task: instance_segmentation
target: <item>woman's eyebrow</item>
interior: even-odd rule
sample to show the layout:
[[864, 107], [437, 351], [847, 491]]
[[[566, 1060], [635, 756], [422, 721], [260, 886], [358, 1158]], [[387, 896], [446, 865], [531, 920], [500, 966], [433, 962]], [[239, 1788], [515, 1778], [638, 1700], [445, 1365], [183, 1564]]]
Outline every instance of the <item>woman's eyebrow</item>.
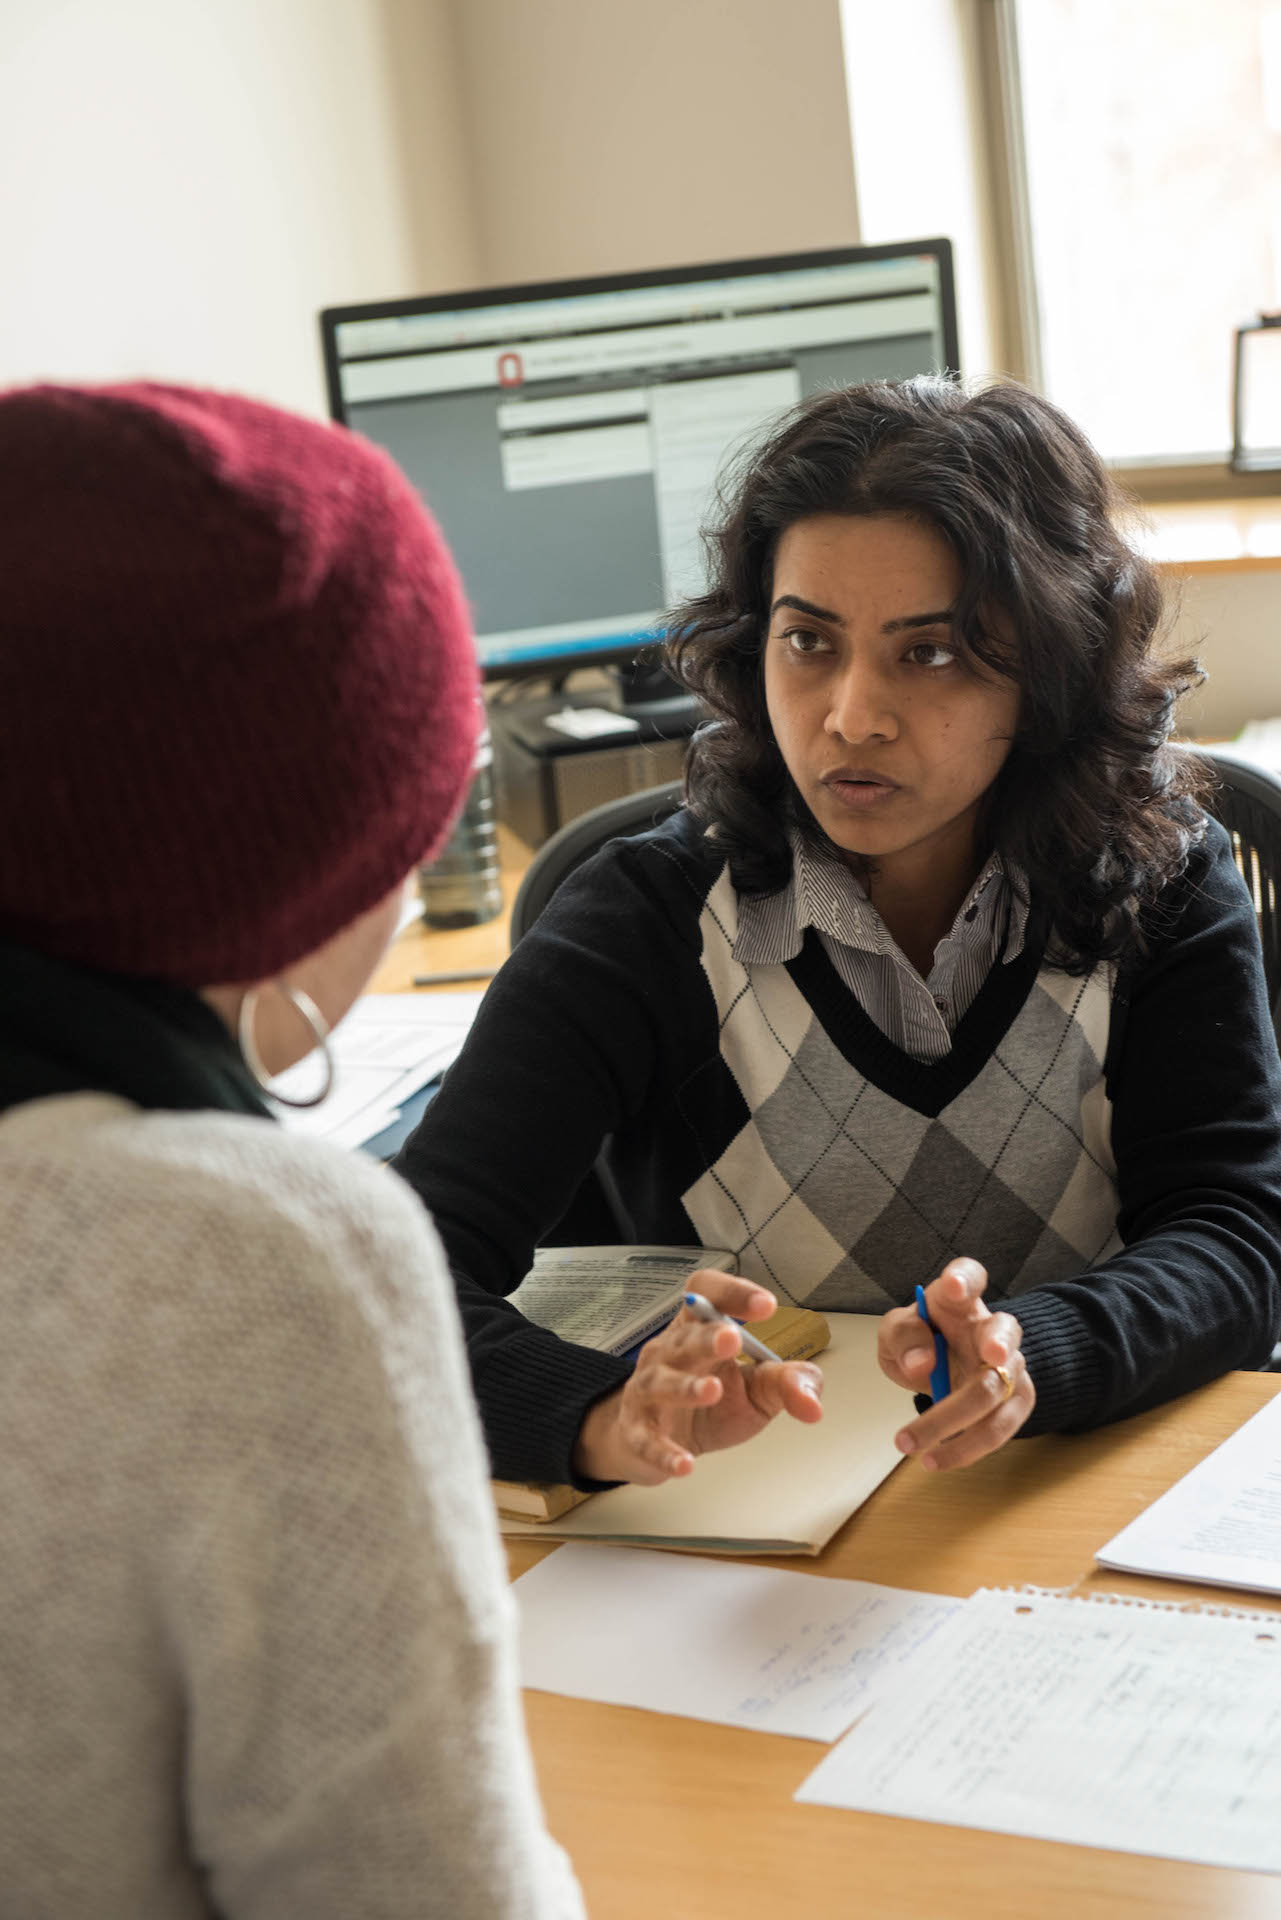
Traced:
[[941, 625], [952, 625], [955, 618], [955, 608], [896, 618], [885, 623], [881, 630], [886, 635], [906, 630]]
[[771, 616], [782, 608], [790, 608], [818, 619], [843, 627], [846, 623], [840, 614], [828, 609], [823, 608], [798, 596], [788, 594], [781, 596], [775, 600], [771, 608]]
[[[907, 630], [953, 625], [956, 609], [949, 608], [894, 618], [881, 627], [882, 634], [890, 635]], [[771, 617], [781, 609], [791, 609], [842, 628], [847, 624], [838, 612], [820, 606], [795, 594], [783, 594], [775, 600], [771, 608]]]

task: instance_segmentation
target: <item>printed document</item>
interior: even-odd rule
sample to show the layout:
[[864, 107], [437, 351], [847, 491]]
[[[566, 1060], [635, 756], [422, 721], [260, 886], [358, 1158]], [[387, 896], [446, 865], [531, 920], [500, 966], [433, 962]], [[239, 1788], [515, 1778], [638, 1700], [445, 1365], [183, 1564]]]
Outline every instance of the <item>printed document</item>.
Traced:
[[1123, 1571], [1281, 1594], [1281, 1397], [1280, 1393], [1101, 1549], [1096, 1556], [1101, 1565]]
[[[405, 1101], [451, 1064], [460, 1051], [483, 996], [479, 992], [370, 994], [360, 997], [329, 1040], [334, 1064], [334, 1084], [330, 1096], [317, 1108], [282, 1108], [278, 1116], [287, 1130], [328, 1139], [338, 1146], [355, 1147], [374, 1137], [396, 1117]], [[293, 1098], [308, 1097], [319, 1080], [318, 1060], [310, 1056], [275, 1078], [271, 1088]]]

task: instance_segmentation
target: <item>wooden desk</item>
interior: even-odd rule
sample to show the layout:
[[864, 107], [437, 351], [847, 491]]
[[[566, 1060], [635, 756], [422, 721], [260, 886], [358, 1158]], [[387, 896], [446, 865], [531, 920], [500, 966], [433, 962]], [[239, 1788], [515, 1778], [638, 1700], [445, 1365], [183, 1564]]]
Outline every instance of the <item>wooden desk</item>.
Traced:
[[[573, 1857], [593, 1920], [972, 1920], [1088, 1920], [1121, 1914], [1151, 1920], [1250, 1920], [1281, 1915], [1281, 1879], [793, 1803], [791, 1796], [826, 1750], [817, 1744], [528, 1691], [526, 1713], [550, 1825]], [[1281, 1612], [1281, 1600], [1107, 1573], [1094, 1567], [1092, 1553], [1281, 1388], [1277, 1375], [1235, 1374], [1163, 1408], [1093, 1435], [1017, 1442], [965, 1472], [931, 1477], [911, 1461], [897, 1469], [816, 1560], [765, 1560], [761, 1564], [966, 1596], [979, 1586], [1028, 1583], [1087, 1592], [1147, 1593], [1159, 1598], [1236, 1602]], [[556, 1548], [513, 1540], [507, 1550], [513, 1575]]]

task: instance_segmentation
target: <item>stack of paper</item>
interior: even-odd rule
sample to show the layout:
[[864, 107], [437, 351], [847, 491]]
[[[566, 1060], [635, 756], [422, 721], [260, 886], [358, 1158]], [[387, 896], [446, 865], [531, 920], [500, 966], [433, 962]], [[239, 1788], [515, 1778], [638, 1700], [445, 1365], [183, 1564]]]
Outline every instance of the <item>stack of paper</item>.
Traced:
[[[292, 1131], [325, 1138], [339, 1145], [357, 1148], [393, 1122], [405, 1102], [449, 1066], [459, 1053], [482, 997], [479, 992], [432, 993], [368, 994], [359, 1000], [329, 1040], [335, 1071], [333, 1090], [319, 1107], [306, 1109], [280, 1108], [279, 1119]], [[272, 1089], [287, 1096], [304, 1097], [317, 1085], [318, 1061], [310, 1056], [274, 1079]]]
[[1281, 1392], [1096, 1554], [1101, 1565], [1124, 1571], [1281, 1594]]

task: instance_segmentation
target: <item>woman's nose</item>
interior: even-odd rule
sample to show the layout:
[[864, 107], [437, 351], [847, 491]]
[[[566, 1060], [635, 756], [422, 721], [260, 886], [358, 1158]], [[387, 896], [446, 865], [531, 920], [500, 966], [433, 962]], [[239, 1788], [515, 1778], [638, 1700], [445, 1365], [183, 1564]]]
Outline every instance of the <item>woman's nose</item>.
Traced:
[[897, 736], [899, 722], [893, 699], [882, 675], [865, 665], [850, 664], [833, 687], [825, 728], [828, 733], [853, 745], [869, 739], [891, 739]]

